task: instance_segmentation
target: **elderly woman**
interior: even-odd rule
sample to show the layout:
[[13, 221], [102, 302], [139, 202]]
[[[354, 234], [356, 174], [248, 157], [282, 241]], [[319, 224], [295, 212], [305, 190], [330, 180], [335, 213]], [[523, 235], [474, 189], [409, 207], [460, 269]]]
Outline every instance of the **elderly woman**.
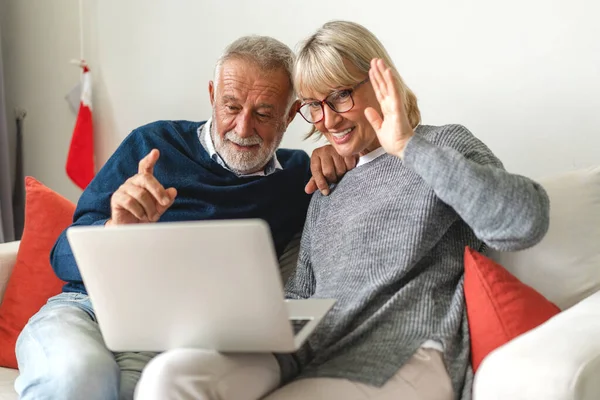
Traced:
[[[472, 371], [469, 365], [469, 335], [463, 291], [463, 256], [466, 246], [483, 251], [486, 245], [501, 250], [520, 250], [536, 244], [547, 231], [549, 202], [544, 190], [532, 180], [506, 172], [492, 152], [462, 125], [422, 126], [416, 98], [400, 77], [384, 47], [370, 31], [355, 23], [338, 21], [327, 23], [302, 44], [296, 63], [295, 84], [302, 103], [299, 113], [313, 128], [310, 134], [324, 135], [341, 156], [360, 156], [357, 167], [345, 175], [327, 197], [318, 192], [312, 198], [303, 234], [297, 270], [285, 286], [288, 298], [336, 298], [336, 304], [299, 352], [293, 355], [261, 355], [227, 356], [199, 351], [180, 357], [177, 376], [170, 379], [170, 389], [182, 394], [185, 381], [191, 398], [255, 399], [272, 392], [266, 399], [363, 399], [444, 400], [470, 398]], [[173, 392], [163, 390], [161, 399]], [[285, 385], [274, 391], [281, 380]], [[165, 367], [154, 376], [169, 370]]]

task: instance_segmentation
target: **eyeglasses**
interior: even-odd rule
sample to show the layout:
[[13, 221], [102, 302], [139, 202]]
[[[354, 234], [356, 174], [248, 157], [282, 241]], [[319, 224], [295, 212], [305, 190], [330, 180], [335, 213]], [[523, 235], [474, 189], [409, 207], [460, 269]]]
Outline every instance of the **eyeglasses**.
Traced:
[[357, 89], [361, 85], [369, 81], [368, 77], [350, 88], [333, 92], [324, 99], [320, 101], [312, 101], [305, 103], [299, 108], [298, 112], [308, 123], [315, 124], [323, 120], [325, 112], [324, 105], [325, 103], [332, 110], [337, 113], [344, 113], [350, 111], [354, 106], [354, 101], [352, 95], [353, 91]]

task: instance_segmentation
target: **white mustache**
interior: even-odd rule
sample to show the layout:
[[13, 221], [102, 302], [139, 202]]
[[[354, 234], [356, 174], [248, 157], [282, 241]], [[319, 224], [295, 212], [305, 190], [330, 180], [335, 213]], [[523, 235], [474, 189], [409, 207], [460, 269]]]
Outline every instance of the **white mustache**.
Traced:
[[261, 137], [257, 135], [251, 137], [245, 138], [239, 137], [234, 131], [230, 131], [225, 134], [225, 139], [230, 141], [238, 145], [243, 146], [247, 146], [260, 145], [263, 141]]

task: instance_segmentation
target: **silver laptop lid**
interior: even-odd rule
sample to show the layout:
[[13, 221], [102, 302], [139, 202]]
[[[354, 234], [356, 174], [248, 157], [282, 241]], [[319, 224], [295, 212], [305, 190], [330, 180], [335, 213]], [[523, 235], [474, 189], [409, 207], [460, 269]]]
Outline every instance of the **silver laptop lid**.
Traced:
[[69, 228], [67, 236], [95, 310], [98, 321], [108, 347], [115, 351], [160, 351], [183, 347], [204, 348], [225, 351], [291, 351], [295, 349], [292, 330], [285, 305], [281, 279], [269, 227], [263, 220], [247, 220], [210, 221], [146, 224], [111, 227], [90, 226]]

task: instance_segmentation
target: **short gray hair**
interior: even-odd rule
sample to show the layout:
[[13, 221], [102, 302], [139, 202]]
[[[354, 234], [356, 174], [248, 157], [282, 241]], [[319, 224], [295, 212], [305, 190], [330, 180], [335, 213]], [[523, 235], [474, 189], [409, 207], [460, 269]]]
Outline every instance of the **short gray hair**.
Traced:
[[219, 78], [220, 71], [223, 64], [230, 59], [241, 59], [255, 64], [261, 69], [269, 72], [281, 69], [284, 70], [289, 80], [290, 94], [289, 107], [296, 98], [293, 82], [293, 73], [295, 60], [295, 56], [292, 50], [285, 44], [271, 37], [267, 36], [250, 35], [239, 38], [225, 48], [224, 52], [217, 61], [215, 68], [214, 79], [215, 89]]

